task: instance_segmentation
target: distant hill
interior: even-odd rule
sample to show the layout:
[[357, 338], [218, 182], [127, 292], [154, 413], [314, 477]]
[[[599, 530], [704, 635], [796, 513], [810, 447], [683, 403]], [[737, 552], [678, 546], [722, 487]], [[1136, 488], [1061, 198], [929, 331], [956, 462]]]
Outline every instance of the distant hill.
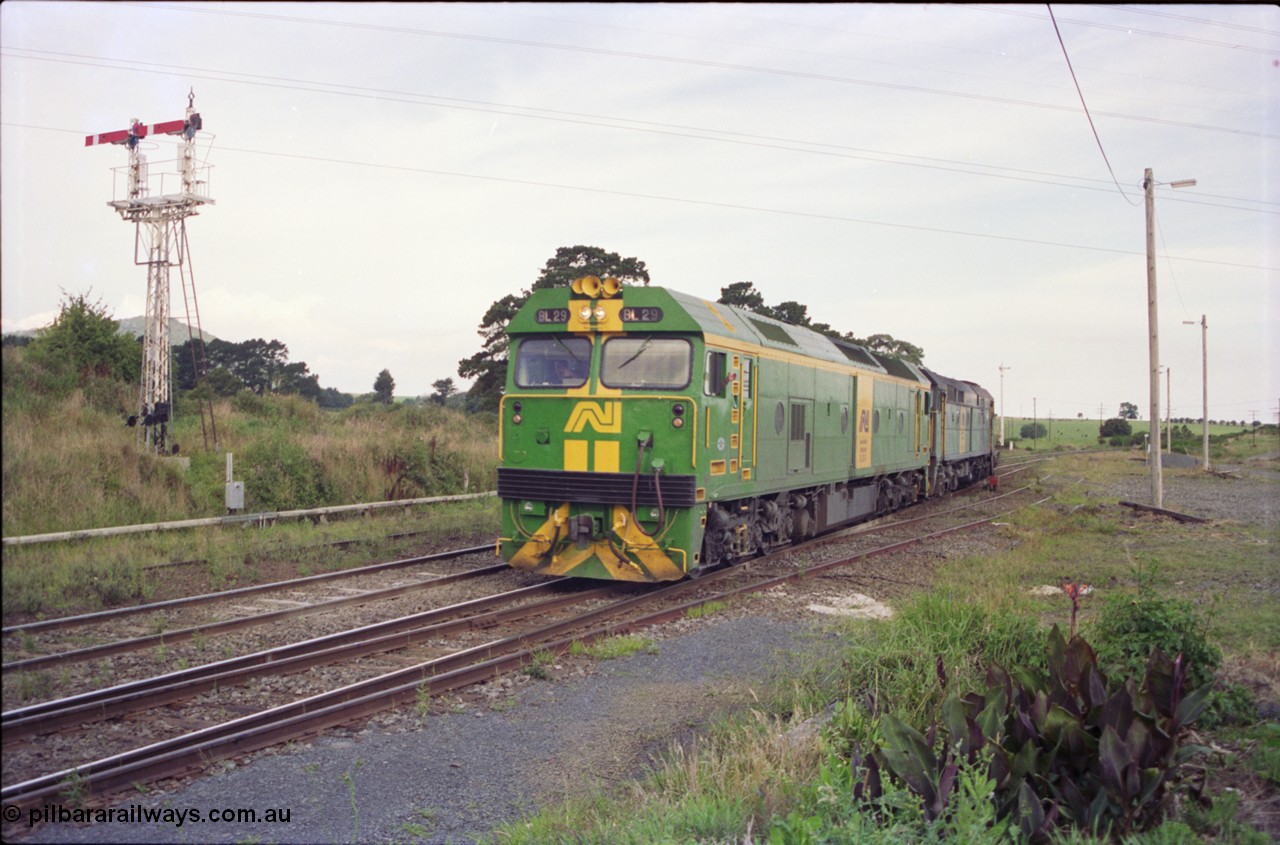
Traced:
[[[186, 323], [171, 317], [169, 327], [170, 341], [172, 345], [179, 346], [186, 342], [189, 338], [197, 336], [196, 330], [188, 327]], [[136, 337], [142, 335], [145, 329], [145, 316], [137, 316], [119, 320], [121, 333], [127, 333]], [[206, 343], [219, 339], [206, 328], [203, 332], [203, 337]]]
[[[192, 328], [190, 331], [187, 324], [171, 316], [170, 321], [170, 341], [172, 345], [180, 346], [197, 333]], [[120, 332], [135, 337], [142, 335], [145, 329], [145, 316], [137, 316], [118, 320]], [[21, 330], [5, 333], [24, 337], [34, 337], [37, 330]], [[219, 339], [206, 329], [202, 334], [206, 343]]]

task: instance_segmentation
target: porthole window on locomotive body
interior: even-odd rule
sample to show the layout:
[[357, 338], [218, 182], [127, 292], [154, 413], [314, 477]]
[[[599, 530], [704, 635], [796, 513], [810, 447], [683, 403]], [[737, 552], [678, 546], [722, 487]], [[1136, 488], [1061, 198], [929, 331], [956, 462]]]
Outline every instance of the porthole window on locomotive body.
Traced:
[[775, 409], [775, 433], [780, 435], [785, 425], [786, 417], [786, 412], [783, 402], [778, 402]]

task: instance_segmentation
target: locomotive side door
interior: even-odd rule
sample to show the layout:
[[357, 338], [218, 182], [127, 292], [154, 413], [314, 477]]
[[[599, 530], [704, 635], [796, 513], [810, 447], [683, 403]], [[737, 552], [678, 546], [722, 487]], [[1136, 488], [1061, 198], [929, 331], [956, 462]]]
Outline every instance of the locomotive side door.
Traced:
[[734, 393], [733, 423], [737, 426], [737, 438], [738, 470], [743, 481], [750, 481], [754, 475], [755, 455], [755, 434], [756, 418], [754, 406], [754, 385], [756, 373], [753, 359], [744, 355], [734, 354], [731, 363], [736, 376], [731, 387]]
[[926, 450], [925, 437], [926, 395], [918, 389], [913, 391], [914, 395], [914, 444], [915, 455], [918, 460]]
[[789, 424], [787, 469], [789, 474], [793, 474], [811, 471], [812, 453], [813, 399], [790, 398], [788, 413]]

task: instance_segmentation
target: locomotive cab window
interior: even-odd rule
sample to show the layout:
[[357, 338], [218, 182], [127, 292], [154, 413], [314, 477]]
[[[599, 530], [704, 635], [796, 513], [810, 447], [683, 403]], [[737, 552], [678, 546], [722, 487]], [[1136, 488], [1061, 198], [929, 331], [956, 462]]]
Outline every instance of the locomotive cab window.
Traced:
[[600, 376], [602, 384], [611, 388], [665, 389], [671, 390], [684, 388], [690, 383], [692, 368], [692, 345], [688, 340], [680, 338], [628, 337], [618, 337], [607, 340], [603, 345]]
[[524, 388], [555, 387], [580, 387], [586, 384], [590, 368], [591, 344], [588, 339], [579, 337], [537, 337], [524, 339], [519, 345], [516, 356], [515, 379], [517, 386]]

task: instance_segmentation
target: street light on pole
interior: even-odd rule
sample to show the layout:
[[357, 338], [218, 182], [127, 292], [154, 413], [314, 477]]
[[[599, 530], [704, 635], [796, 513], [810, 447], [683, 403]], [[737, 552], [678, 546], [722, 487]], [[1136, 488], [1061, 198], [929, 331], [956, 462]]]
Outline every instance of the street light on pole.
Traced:
[[[1207, 316], [1202, 314], [1200, 325], [1202, 329], [1202, 384], [1203, 402], [1202, 417], [1203, 432], [1202, 443], [1203, 447], [1202, 470], [1209, 471], [1209, 424], [1207, 398]], [[1182, 321], [1187, 325], [1195, 325], [1195, 321]]]
[[[1150, 387], [1148, 452], [1151, 471], [1152, 499], [1155, 507], [1162, 507], [1162, 466], [1159, 434], [1160, 404], [1158, 320], [1154, 224], [1155, 220], [1154, 193], [1155, 182], [1151, 168], [1145, 168], [1144, 173], [1148, 309], [1149, 331], [1149, 365]], [[1196, 185], [1196, 180], [1189, 179], [1167, 183], [1174, 188], [1190, 187]]]
[[1000, 406], [1001, 428], [1001, 448], [1007, 449], [1008, 444], [1006, 430], [1003, 387], [1004, 381], [1004, 372], [1012, 367], [1006, 367], [1003, 363], [999, 366], [1001, 385], [1001, 402]]

